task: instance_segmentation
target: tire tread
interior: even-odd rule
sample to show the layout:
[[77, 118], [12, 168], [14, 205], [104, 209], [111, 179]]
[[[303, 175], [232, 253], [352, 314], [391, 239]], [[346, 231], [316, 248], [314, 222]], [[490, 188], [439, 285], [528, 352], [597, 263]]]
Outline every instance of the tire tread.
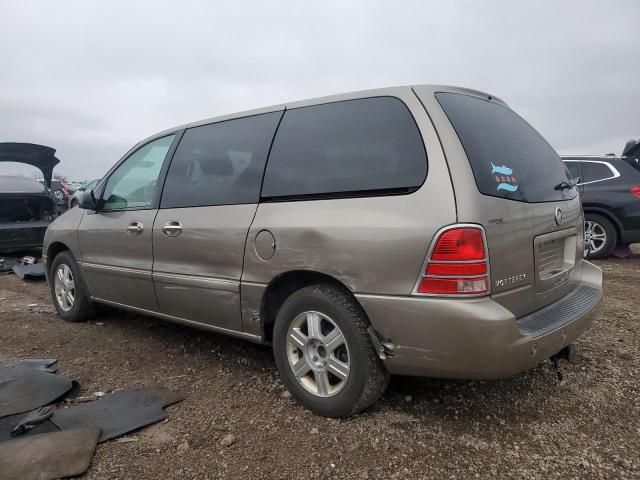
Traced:
[[319, 284], [312, 287], [319, 293], [323, 294], [331, 298], [337, 303], [341, 304], [350, 314], [350, 321], [354, 325], [358, 332], [358, 337], [365, 348], [369, 370], [371, 373], [359, 400], [353, 407], [349, 415], [352, 415], [368, 408], [374, 404], [382, 395], [386, 389], [390, 380], [390, 376], [384, 367], [371, 341], [368, 331], [370, 324], [363, 309], [351, 296], [346, 294], [332, 285]]
[[293, 293], [291, 297], [295, 295], [309, 293], [327, 299], [332, 303], [346, 311], [348, 316], [347, 320], [352, 324], [356, 332], [356, 336], [361, 345], [366, 357], [368, 376], [362, 391], [347, 413], [339, 416], [348, 417], [366, 409], [374, 404], [382, 395], [389, 384], [390, 376], [378, 355], [372, 343], [368, 330], [370, 323], [363, 309], [348, 290], [326, 283], [320, 283], [307, 286]]

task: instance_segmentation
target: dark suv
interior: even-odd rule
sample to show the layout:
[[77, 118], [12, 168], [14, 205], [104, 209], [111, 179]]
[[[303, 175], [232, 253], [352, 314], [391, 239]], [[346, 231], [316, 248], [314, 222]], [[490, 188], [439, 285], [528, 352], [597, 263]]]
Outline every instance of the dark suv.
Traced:
[[616, 245], [640, 242], [640, 167], [632, 156], [619, 157], [612, 155], [603, 156], [566, 156], [562, 157], [573, 178], [578, 178], [585, 218], [585, 247], [588, 259], [603, 258], [609, 255]]

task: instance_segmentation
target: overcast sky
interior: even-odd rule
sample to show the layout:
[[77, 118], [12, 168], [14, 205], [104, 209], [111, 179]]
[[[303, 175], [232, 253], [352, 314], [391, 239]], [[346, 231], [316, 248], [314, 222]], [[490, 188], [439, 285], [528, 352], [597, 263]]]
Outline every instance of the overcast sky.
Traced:
[[[62, 162], [56, 171], [75, 181], [100, 176], [137, 141], [159, 130], [206, 117], [322, 95], [387, 86], [430, 83], [451, 84], [487, 91], [505, 100], [539, 130], [560, 153], [620, 153], [627, 139], [640, 137], [640, 1], [452, 1], [239, 1], [54, 1], [0, 0], [0, 141], [30, 142], [53, 146]], [[14, 163], [9, 170], [18, 173]]]

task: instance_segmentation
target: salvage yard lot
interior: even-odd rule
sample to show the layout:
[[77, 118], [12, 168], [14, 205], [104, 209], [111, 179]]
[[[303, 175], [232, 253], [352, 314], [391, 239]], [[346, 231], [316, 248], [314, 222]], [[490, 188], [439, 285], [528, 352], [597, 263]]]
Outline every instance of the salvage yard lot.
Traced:
[[[82, 394], [160, 383], [184, 393], [186, 400], [168, 409], [168, 420], [99, 446], [85, 479], [328, 478], [640, 478], [640, 249], [632, 259], [598, 261], [605, 274], [605, 296], [597, 308], [594, 327], [578, 342], [580, 349], [576, 365], [562, 364], [567, 380], [560, 384], [549, 362], [513, 378], [491, 382], [451, 381], [402, 377], [394, 378], [384, 397], [371, 409], [348, 420], [324, 419], [305, 410], [288, 397], [277, 375], [269, 348], [106, 308], [93, 321], [83, 324], [67, 324], [54, 314], [45, 282], [25, 282], [12, 275], [0, 276], [0, 359], [19, 357], [56, 357], [60, 373], [81, 383]], [[228, 447], [222, 439], [231, 435], [235, 441]]]

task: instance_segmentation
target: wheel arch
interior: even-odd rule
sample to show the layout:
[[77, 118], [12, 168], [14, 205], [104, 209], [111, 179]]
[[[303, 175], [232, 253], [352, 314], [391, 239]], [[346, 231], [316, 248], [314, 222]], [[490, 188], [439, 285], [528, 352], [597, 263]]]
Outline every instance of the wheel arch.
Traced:
[[55, 257], [59, 254], [64, 251], [70, 251], [70, 249], [67, 245], [62, 242], [55, 241], [51, 243], [48, 247], [46, 253], [46, 272], [50, 271], [52, 263]]
[[352, 290], [339, 280], [332, 276], [321, 272], [310, 270], [292, 270], [280, 274], [272, 279], [264, 290], [260, 304], [260, 315], [263, 338], [265, 342], [271, 343], [273, 336], [273, 329], [277, 314], [283, 304], [288, 297], [295, 292], [307, 286], [324, 283], [333, 285], [348, 293], [357, 302]]

